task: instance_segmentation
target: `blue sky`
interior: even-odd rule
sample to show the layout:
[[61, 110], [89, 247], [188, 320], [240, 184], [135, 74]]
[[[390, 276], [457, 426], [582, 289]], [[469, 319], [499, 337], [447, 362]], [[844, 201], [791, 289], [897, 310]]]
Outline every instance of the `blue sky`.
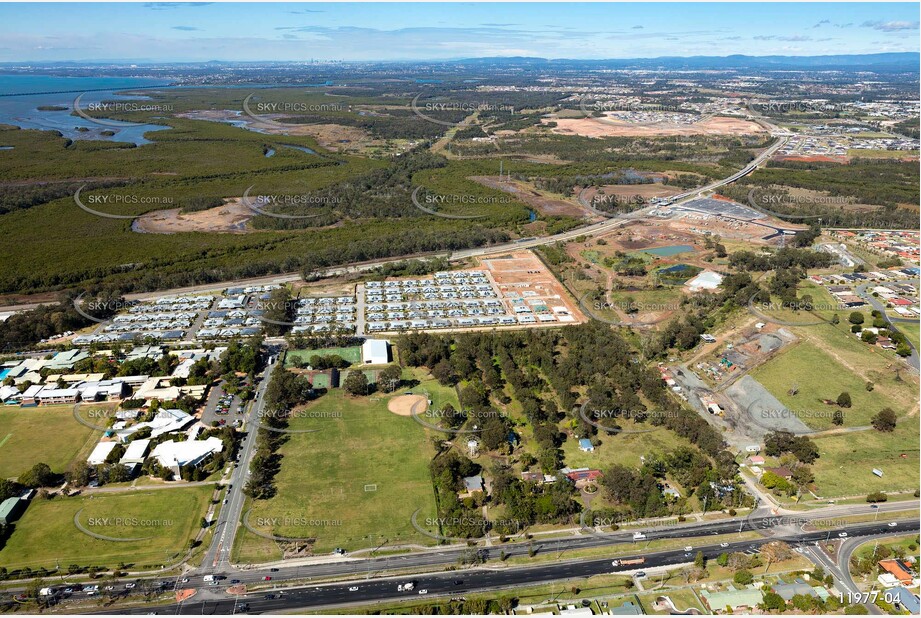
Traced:
[[145, 61], [268, 60], [416, 60], [518, 55], [554, 58], [619, 58], [704, 55], [813, 55], [919, 51], [919, 3], [660, 3], [642, 4], [620, 3], [511, 3], [353, 4], [321, 3], [146, 3], [0, 4], [0, 61], [79, 61], [98, 60]]

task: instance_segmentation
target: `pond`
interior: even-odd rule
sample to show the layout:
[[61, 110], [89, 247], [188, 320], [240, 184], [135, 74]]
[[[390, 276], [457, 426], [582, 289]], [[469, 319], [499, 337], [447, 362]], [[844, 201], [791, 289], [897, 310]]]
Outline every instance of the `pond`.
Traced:
[[650, 254], [662, 257], [668, 257], [688, 252], [693, 252], [695, 247], [688, 245], [672, 245], [670, 246], [666, 246], [643, 250], [644, 253]]

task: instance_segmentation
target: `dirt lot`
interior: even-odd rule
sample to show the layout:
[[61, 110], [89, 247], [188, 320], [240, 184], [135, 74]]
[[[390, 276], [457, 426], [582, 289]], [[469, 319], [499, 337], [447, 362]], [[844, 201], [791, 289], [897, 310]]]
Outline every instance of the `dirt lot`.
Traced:
[[552, 133], [600, 138], [607, 137], [641, 137], [699, 135], [726, 135], [747, 134], [763, 132], [765, 130], [755, 123], [740, 119], [720, 117], [712, 117], [697, 123], [687, 125], [666, 123], [644, 124], [624, 122], [607, 119], [583, 118], [574, 119], [560, 118], [550, 118], [542, 120], [543, 123], [554, 122], [558, 125], [552, 129]]
[[141, 233], [168, 234], [183, 232], [207, 232], [244, 233], [249, 231], [245, 225], [255, 213], [244, 205], [241, 198], [234, 198], [225, 205], [205, 210], [188, 213], [181, 213], [179, 209], [160, 210], [148, 213], [136, 219], [132, 226], [133, 231]]
[[[634, 196], [638, 196], [644, 199], [656, 197], [667, 197], [681, 192], [681, 188], [666, 185], [659, 183], [652, 183], [648, 184], [606, 185], [601, 187], [601, 194], [609, 196], [614, 195], [629, 198]], [[599, 193], [598, 189], [591, 187], [583, 194], [586, 200], [591, 201], [594, 196]]]
[[575, 301], [556, 278], [531, 251], [521, 251], [494, 258], [485, 258], [481, 260], [481, 267], [487, 270], [499, 289], [502, 301], [507, 311], [513, 314], [512, 300], [523, 300], [532, 306], [538, 303], [547, 307], [556, 317], [557, 321], [545, 323], [550, 326], [581, 323], [587, 320]]
[[550, 216], [570, 216], [574, 217], [593, 216], [591, 212], [576, 203], [544, 196], [525, 183], [514, 181], [503, 180], [496, 176], [474, 176], [469, 179], [485, 186], [511, 194], [521, 201], [529, 205], [542, 214]]
[[426, 411], [428, 404], [427, 399], [420, 395], [403, 395], [392, 398], [387, 404], [388, 410], [393, 413], [400, 416], [411, 416], [414, 410], [418, 414]]

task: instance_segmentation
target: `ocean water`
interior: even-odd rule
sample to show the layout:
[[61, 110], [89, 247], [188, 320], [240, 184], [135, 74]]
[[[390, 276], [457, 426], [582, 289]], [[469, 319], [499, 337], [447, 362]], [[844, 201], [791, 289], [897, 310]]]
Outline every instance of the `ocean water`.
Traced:
[[[162, 80], [138, 78], [104, 77], [68, 77], [37, 75], [0, 75], [0, 124], [14, 125], [26, 129], [54, 130], [71, 139], [85, 139], [130, 142], [140, 145], [150, 143], [143, 135], [148, 132], [166, 129], [166, 126], [151, 124], [135, 125], [108, 121], [105, 125], [95, 123], [73, 113], [74, 100], [82, 94], [80, 105], [85, 109], [87, 105], [105, 100], [143, 101], [146, 97], [140, 96], [123, 96], [114, 94], [117, 90], [166, 85]], [[58, 106], [67, 108], [63, 110], [43, 111], [37, 109], [43, 106]], [[116, 133], [111, 136], [103, 135], [103, 131]], [[77, 128], [89, 129], [84, 132]]]

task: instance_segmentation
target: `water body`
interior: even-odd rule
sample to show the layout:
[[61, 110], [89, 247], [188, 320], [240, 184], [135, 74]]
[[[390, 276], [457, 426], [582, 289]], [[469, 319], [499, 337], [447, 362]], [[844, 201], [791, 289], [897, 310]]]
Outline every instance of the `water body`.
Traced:
[[315, 151], [307, 147], [295, 145], [285, 144], [280, 145], [286, 148], [289, 148], [313, 155], [317, 154]]
[[[9, 124], [25, 129], [54, 130], [71, 139], [119, 141], [143, 145], [151, 142], [144, 138], [144, 133], [170, 128], [162, 125], [146, 124], [137, 126], [119, 123], [115, 126], [100, 125], [73, 114], [73, 100], [82, 93], [81, 106], [85, 108], [88, 104], [116, 100], [143, 100], [149, 98], [142, 96], [124, 96], [115, 94], [117, 90], [165, 85], [162, 80], [134, 78], [92, 77], [67, 77], [36, 75], [0, 75], [0, 124]], [[64, 109], [49, 111], [40, 111], [38, 107], [59, 107]], [[115, 133], [104, 136], [103, 131]]]
[[695, 247], [688, 245], [673, 245], [671, 246], [666, 246], [643, 250], [644, 253], [650, 254], [663, 257], [668, 257], [688, 252], [693, 252]]

